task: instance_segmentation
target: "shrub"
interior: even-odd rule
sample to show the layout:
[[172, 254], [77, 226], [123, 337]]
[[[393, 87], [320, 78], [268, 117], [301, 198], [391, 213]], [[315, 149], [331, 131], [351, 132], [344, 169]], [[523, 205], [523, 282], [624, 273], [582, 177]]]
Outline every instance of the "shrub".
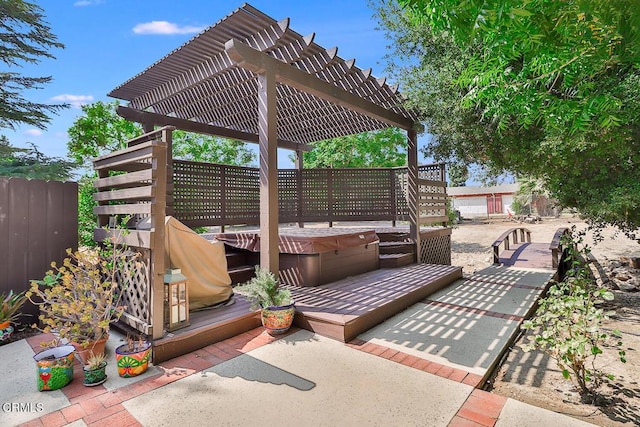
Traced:
[[556, 361], [565, 379], [574, 379], [577, 383], [584, 402], [593, 402], [597, 396], [599, 388], [605, 378], [613, 379], [612, 375], [603, 372], [595, 366], [596, 357], [608, 348], [616, 349], [621, 362], [625, 363], [625, 352], [620, 349], [622, 344], [618, 331], [607, 332], [603, 327], [603, 323], [610, 318], [610, 314], [601, 307], [602, 302], [613, 300], [613, 293], [605, 289], [597, 288], [590, 271], [584, 260], [589, 251], [588, 247], [576, 248], [582, 241], [582, 236], [575, 236], [575, 226], [570, 236], [564, 238], [563, 247], [567, 248], [567, 260], [570, 266], [565, 280], [551, 286], [545, 298], [541, 299], [535, 316], [523, 323], [523, 329], [532, 331], [529, 341], [524, 347], [525, 351], [540, 349]]

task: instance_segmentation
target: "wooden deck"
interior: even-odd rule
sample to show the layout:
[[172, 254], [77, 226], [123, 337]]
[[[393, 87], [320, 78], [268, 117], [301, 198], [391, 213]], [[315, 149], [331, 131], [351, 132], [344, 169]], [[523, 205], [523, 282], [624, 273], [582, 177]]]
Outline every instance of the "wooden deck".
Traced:
[[256, 312], [250, 311], [250, 305], [248, 301], [239, 295], [234, 295], [235, 302], [231, 305], [212, 309], [199, 311], [190, 313], [190, 326], [165, 335], [164, 337], [153, 342], [153, 360], [154, 364], [182, 355], [248, 331], [257, 327], [261, 326], [261, 321]]
[[[296, 304], [295, 325], [341, 341], [349, 341], [358, 335], [462, 277], [462, 267], [443, 265], [416, 264], [401, 268], [376, 270], [318, 287], [290, 287]], [[258, 313], [249, 311], [249, 304], [242, 296], [236, 295], [234, 305], [190, 313], [191, 325], [154, 341], [153, 363], [158, 363], [193, 351], [258, 327], [261, 323]]]
[[354, 338], [358, 335], [462, 277], [462, 267], [443, 265], [416, 264], [401, 268], [377, 270], [317, 287], [290, 287], [296, 304], [295, 325], [313, 331], [321, 335], [345, 342]]

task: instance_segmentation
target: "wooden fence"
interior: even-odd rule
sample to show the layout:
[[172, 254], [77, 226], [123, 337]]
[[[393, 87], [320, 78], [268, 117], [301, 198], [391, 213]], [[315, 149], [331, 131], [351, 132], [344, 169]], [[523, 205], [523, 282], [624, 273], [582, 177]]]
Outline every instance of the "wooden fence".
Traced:
[[[406, 187], [407, 175], [406, 168], [360, 168], [356, 169], [282, 169], [278, 171], [279, 222], [312, 222], [398, 220], [409, 220]], [[190, 227], [223, 225], [259, 224], [259, 169], [255, 168], [174, 160], [173, 165], [173, 191], [168, 212]], [[421, 224], [446, 222], [446, 187], [443, 164], [419, 166]]]
[[[67, 248], [77, 249], [78, 240], [78, 185], [74, 182], [47, 181], [8, 177], [0, 177], [0, 293], [7, 293], [10, 289], [19, 292], [28, 289], [30, 280], [43, 278], [52, 261], [59, 263], [65, 258]], [[24, 311], [33, 315], [36, 311], [35, 307], [28, 305]], [[34, 319], [25, 319], [24, 323], [30, 323]]]

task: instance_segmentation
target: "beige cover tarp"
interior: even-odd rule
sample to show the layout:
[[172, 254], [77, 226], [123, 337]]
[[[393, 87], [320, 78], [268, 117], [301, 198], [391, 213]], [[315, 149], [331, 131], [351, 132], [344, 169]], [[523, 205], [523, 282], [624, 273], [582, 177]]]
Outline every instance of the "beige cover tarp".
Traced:
[[230, 277], [227, 271], [224, 243], [216, 240], [210, 241], [202, 237], [173, 217], [167, 215], [165, 231], [165, 252], [171, 263], [171, 268], [180, 268], [188, 280], [189, 304], [190, 310], [195, 310], [211, 306], [228, 300], [233, 294]]

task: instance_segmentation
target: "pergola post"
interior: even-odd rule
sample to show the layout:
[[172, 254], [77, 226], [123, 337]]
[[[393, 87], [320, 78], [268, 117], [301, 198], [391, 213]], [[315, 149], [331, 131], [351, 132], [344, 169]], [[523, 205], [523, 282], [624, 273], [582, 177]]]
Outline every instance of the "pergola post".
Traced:
[[300, 228], [304, 228], [304, 221], [302, 221], [302, 212], [303, 214], [302, 203], [303, 198], [302, 189], [302, 171], [304, 166], [303, 157], [303, 153], [300, 149], [295, 152], [296, 183], [297, 192], [298, 198], [298, 204], [297, 208], [298, 226]]
[[278, 191], [277, 158], [277, 112], [276, 105], [277, 97], [275, 72], [267, 70], [257, 75], [258, 83], [258, 117], [260, 172], [260, 266], [267, 269], [277, 276], [279, 268], [278, 229]]
[[407, 130], [408, 144], [407, 150], [408, 158], [408, 162], [407, 169], [408, 173], [407, 186], [408, 202], [410, 229], [410, 237], [416, 245], [417, 262], [419, 263], [421, 258], [419, 204], [418, 164], [417, 137], [417, 132], [413, 129]]

